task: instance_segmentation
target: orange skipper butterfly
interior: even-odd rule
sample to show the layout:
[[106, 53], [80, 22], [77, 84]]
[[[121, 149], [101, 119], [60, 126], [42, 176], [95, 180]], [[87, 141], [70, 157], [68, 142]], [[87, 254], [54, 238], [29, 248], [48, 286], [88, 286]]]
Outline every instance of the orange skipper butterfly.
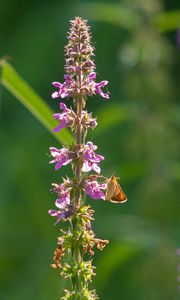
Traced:
[[106, 194], [105, 196], [108, 201], [115, 203], [123, 203], [127, 201], [127, 198], [125, 194], [121, 188], [121, 187], [118, 182], [116, 177], [115, 176], [111, 176], [107, 181], [107, 189]]

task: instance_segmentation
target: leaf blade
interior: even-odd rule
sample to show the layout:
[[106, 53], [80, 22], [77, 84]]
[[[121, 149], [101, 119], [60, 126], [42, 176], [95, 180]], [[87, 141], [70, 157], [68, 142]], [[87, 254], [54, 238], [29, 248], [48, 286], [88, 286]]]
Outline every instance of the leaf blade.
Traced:
[[69, 143], [69, 144], [73, 142], [73, 138], [71, 134], [67, 129], [63, 129], [61, 132], [55, 133], [53, 132], [53, 128], [57, 126], [57, 122], [52, 117], [53, 112], [48, 106], [42, 98], [26, 83], [9, 63], [4, 60], [0, 60], [1, 74], [1, 84], [25, 106], [39, 121], [48, 131], [52, 133], [57, 140], [61, 143]]

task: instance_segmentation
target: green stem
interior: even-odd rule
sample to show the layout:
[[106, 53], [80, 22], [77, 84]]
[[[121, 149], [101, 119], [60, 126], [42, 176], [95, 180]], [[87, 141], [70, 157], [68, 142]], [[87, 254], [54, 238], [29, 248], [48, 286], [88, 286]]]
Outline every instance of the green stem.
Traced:
[[[82, 130], [81, 121], [83, 105], [83, 99], [81, 94], [77, 100], [77, 111], [78, 123], [76, 133], [75, 132], [76, 137], [76, 141], [77, 145], [81, 144], [82, 142]], [[78, 238], [76, 241], [75, 238], [72, 247], [72, 256], [77, 266], [79, 266], [82, 261], [82, 258]], [[83, 288], [83, 284], [78, 276], [80, 275], [78, 274], [77, 274], [75, 282], [73, 283], [73, 287], [76, 295], [78, 292], [81, 296]], [[74, 174], [77, 180], [80, 182], [81, 176], [81, 172], [82, 164], [81, 159], [78, 159], [75, 170], [74, 169]], [[80, 188], [77, 188], [75, 198], [75, 203], [76, 209], [80, 208], [81, 204], [81, 193]], [[78, 220], [76, 216], [75, 217], [72, 223], [73, 227], [74, 238], [77, 234], [75, 233], [79, 231], [78, 224]], [[82, 84], [82, 74], [80, 73], [78, 77], [78, 81], [80, 88]]]
[[[76, 99], [77, 107], [77, 117], [78, 121], [77, 128], [75, 133], [76, 141], [77, 145], [80, 145], [82, 142], [82, 127], [81, 122], [83, 106], [83, 96], [79, 95], [78, 99]], [[74, 242], [72, 248], [72, 252], [73, 258], [77, 265], [78, 267], [82, 261], [82, 257], [80, 249], [79, 240], [75, 240], [74, 238]], [[79, 277], [79, 274], [77, 274], [75, 283], [74, 284], [74, 288], [75, 292], [80, 294], [81, 295], [83, 288], [83, 283]], [[76, 178], [80, 183], [81, 175], [82, 163], [81, 158], [79, 158], [76, 165], [74, 172]], [[80, 188], [77, 188], [75, 198], [75, 203], [76, 209], [80, 208], [82, 204], [81, 201], [81, 197], [82, 197], [81, 193]], [[73, 229], [74, 237], [78, 235], [75, 233], [79, 231], [78, 224], [78, 220], [76, 216], [75, 217], [73, 221]], [[82, 72], [81, 70], [77, 76], [77, 82], [80, 90], [81, 90], [83, 77], [82, 79]], [[81, 47], [80, 42], [78, 46], [80, 53]], [[81, 67], [81, 58], [79, 62], [79, 63]]]
[[[81, 254], [79, 247], [79, 242], [78, 240], [74, 240], [74, 242], [72, 246], [72, 257], [75, 262], [77, 266], [81, 263], [82, 259]], [[75, 295], [77, 293], [81, 294], [82, 290], [83, 289], [82, 284], [78, 276], [78, 274], [75, 275], [77, 275], [75, 279], [72, 283], [73, 285], [73, 291], [75, 291]], [[74, 235], [75, 235], [78, 230], [78, 221], [76, 217], [75, 218], [72, 222], [73, 231]]]
[[[76, 133], [76, 141], [78, 145], [81, 144], [82, 140], [82, 131], [81, 120], [83, 105], [83, 99], [81, 95], [78, 100], [77, 106], [77, 110], [78, 122]], [[81, 166], [82, 168], [81, 160], [79, 159], [76, 166], [75, 175], [78, 180], [80, 179], [81, 173]]]

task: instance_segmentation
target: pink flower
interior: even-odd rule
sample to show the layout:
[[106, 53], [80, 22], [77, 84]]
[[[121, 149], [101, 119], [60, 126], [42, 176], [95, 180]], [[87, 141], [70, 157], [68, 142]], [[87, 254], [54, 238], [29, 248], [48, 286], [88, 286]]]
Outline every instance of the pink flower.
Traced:
[[97, 148], [98, 147], [91, 142], [87, 142], [87, 143], [84, 147], [84, 160], [82, 168], [83, 173], [84, 172], [88, 172], [92, 170], [93, 170], [98, 173], [100, 173], [101, 170], [99, 166], [98, 165], [101, 160], [104, 160], [104, 157], [100, 155], [95, 153], [95, 151]]
[[59, 89], [58, 93], [57, 91], [52, 94], [52, 98], [59, 98], [57, 97], [65, 98], [69, 96], [69, 90], [71, 87], [73, 82], [72, 77], [73, 76], [69, 75], [65, 74], [64, 76], [65, 80], [63, 84], [58, 82], [52, 82], [53, 86], [57, 87]]
[[88, 72], [86, 71], [91, 72], [95, 69], [95, 65], [93, 61], [91, 60], [87, 61], [82, 65], [82, 70]]
[[58, 149], [54, 147], [51, 147], [49, 148], [52, 156], [53, 157], [55, 158], [49, 163], [55, 163], [55, 170], [57, 170], [61, 168], [62, 166], [66, 165], [72, 161], [73, 159], [73, 152], [65, 148]]
[[[52, 98], [59, 98], [59, 97], [63, 98], [76, 96], [80, 94], [88, 95], [91, 96], [94, 94], [98, 94], [104, 98], [109, 99], [109, 93], [103, 93], [102, 88], [108, 84], [108, 81], [104, 80], [98, 83], [94, 81], [96, 77], [96, 73], [93, 71], [88, 75], [84, 76], [84, 77], [82, 81], [82, 86], [79, 86], [75, 79], [74, 79], [73, 75], [69, 74], [65, 74], [64, 76], [65, 80], [63, 84], [58, 82], [53, 82], [52, 84], [60, 90], [58, 91], [57, 91], [52, 94]], [[68, 68], [68, 72], [73, 72], [71, 71]], [[80, 70], [76, 70], [77, 74]], [[70, 68], [72, 69], [72, 66]]]
[[53, 115], [53, 116], [56, 120], [60, 122], [59, 125], [55, 128], [54, 129], [55, 132], [57, 132], [64, 128], [69, 124], [70, 125], [72, 125], [73, 121], [73, 118], [74, 120], [76, 116], [74, 112], [73, 112], [69, 109], [67, 107], [64, 103], [61, 102], [60, 105], [60, 109], [64, 110], [63, 111], [62, 113], [57, 113]]
[[88, 172], [92, 170], [93, 170], [99, 174], [101, 170], [99, 166], [100, 161], [104, 159], [103, 155], [96, 154], [95, 151], [98, 147], [91, 142], [87, 142], [87, 144], [82, 147], [77, 147], [74, 151], [64, 148], [58, 149], [54, 147], [49, 147], [52, 156], [54, 159], [49, 163], [55, 163], [55, 170], [59, 169], [63, 166], [68, 164], [73, 160], [80, 156], [83, 158], [83, 162], [82, 169], [83, 172]]
[[73, 213], [73, 209], [70, 207], [62, 210], [56, 211], [58, 210], [49, 210], [48, 212], [50, 216], [54, 216], [57, 217], [57, 222], [56, 220], [55, 225], [61, 221], [63, 219], [68, 219]]
[[[56, 132], [57, 132], [66, 127], [71, 127], [75, 126], [77, 116], [75, 113], [75, 112], [68, 108], [67, 107], [64, 103], [61, 102], [60, 105], [60, 109], [64, 110], [61, 112], [63, 113], [57, 113], [53, 115], [56, 120], [59, 121], [59, 125], [53, 130]], [[87, 111], [83, 110], [82, 113], [81, 121], [81, 125], [85, 128], [93, 128], [93, 129], [97, 126], [97, 122], [95, 118], [93, 118], [91, 113], [87, 113]]]
[[65, 208], [69, 203], [70, 205], [70, 195], [69, 191], [64, 184], [62, 184], [58, 186], [58, 198], [57, 198], [55, 203], [56, 207], [60, 208], [61, 209]]
[[104, 80], [104, 81], [99, 82], [101, 83], [97, 83], [96, 82], [95, 87], [94, 93], [97, 94], [98, 94], [104, 98], [109, 99], [109, 94], [108, 93], [104, 93], [101, 89], [103, 87], [108, 84], [108, 81]]
[[86, 181], [84, 185], [85, 191], [85, 193], [91, 197], [91, 198], [96, 199], [101, 199], [105, 200], [105, 196], [103, 192], [107, 187], [106, 183], [98, 183], [98, 181], [94, 180], [89, 180], [91, 181]]
[[82, 126], [86, 128], [90, 128], [94, 129], [97, 125], [97, 122], [95, 118], [93, 118], [91, 113], [86, 113], [88, 112], [83, 110], [82, 113], [82, 117], [81, 122]]
[[51, 191], [53, 191], [57, 193], [58, 194], [58, 198], [57, 198], [55, 203], [56, 207], [60, 210], [49, 210], [48, 214], [49, 213], [52, 217], [53, 216], [57, 217], [56, 225], [61, 219], [70, 217], [71, 216], [73, 212], [72, 207], [72, 205], [70, 205], [70, 190], [66, 187], [67, 186], [63, 183], [59, 185], [57, 184], [52, 184], [53, 188]]
[[95, 72], [91, 72], [89, 76], [89, 84], [91, 87], [93, 94], [96, 94], [94, 95], [98, 94], [104, 98], [109, 99], [109, 95], [108, 93], [104, 93], [101, 89], [103, 87], [107, 85], [108, 83], [109, 82], [105, 80], [98, 83], [94, 82], [95, 77], [96, 79], [96, 74]]
[[96, 77], [96, 72], [91, 72], [89, 75], [89, 82], [93, 82]]

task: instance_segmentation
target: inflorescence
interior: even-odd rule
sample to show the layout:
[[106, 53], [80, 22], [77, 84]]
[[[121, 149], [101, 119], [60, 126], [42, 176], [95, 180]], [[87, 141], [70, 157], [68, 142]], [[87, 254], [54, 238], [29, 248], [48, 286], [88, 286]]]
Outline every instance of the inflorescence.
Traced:
[[55, 224], [65, 221], [67, 225], [67, 230], [61, 230], [61, 235], [58, 239], [57, 246], [54, 253], [52, 267], [61, 269], [61, 275], [66, 279], [70, 279], [71, 285], [71, 290], [65, 290], [64, 296], [60, 299], [65, 300], [75, 299], [80, 300], [93, 300], [98, 299], [95, 290], [89, 290], [89, 284], [95, 274], [95, 268], [92, 264], [92, 260], [95, 245], [100, 251], [108, 244], [108, 240], [103, 240], [96, 238], [91, 226], [94, 212], [90, 206], [85, 204], [85, 196], [87, 195], [94, 199], [106, 200], [118, 203], [125, 202], [127, 199], [120, 186], [117, 182], [116, 176], [112, 176], [108, 179], [101, 174], [100, 162], [105, 158], [96, 152], [97, 146], [90, 141], [85, 141], [89, 130], [94, 130], [97, 125], [96, 119], [86, 109], [87, 98], [98, 94], [105, 99], [109, 99], [109, 92], [103, 88], [109, 83], [105, 80], [98, 83], [96, 81], [95, 63], [92, 57], [94, 57], [94, 48], [91, 43], [91, 36], [89, 27], [86, 20], [76, 16], [74, 21], [70, 21], [71, 26], [68, 35], [68, 43], [65, 49], [65, 74], [63, 83], [52, 82], [56, 90], [52, 95], [52, 99], [61, 98], [72, 98], [72, 105], [69, 109], [64, 102], [60, 102], [60, 111], [52, 116], [58, 121], [58, 126], [53, 130], [57, 132], [68, 126], [75, 137], [75, 143], [61, 148], [50, 147], [50, 153], [52, 157], [51, 163], [55, 165], [55, 170], [59, 170], [63, 166], [71, 163], [73, 175], [72, 179], [68, 177], [62, 179], [60, 184], [53, 183], [51, 191], [57, 194], [57, 198], [55, 202], [56, 210], [49, 210], [49, 214], [57, 219]]

